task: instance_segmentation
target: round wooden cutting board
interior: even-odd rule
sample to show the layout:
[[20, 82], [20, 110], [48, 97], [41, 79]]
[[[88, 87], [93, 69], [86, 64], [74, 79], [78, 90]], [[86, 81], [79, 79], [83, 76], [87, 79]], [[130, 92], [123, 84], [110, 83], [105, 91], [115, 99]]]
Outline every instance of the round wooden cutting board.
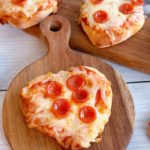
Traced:
[[93, 67], [105, 74], [107, 78], [111, 81], [112, 85], [113, 95], [113, 99], [112, 112], [109, 123], [107, 125], [103, 134], [103, 138], [101, 144], [94, 144], [87, 150], [124, 150], [127, 146], [131, 138], [133, 131], [135, 115], [133, 102], [129, 91], [127, 87], [120, 74], [116, 71], [110, 66], [99, 60], [99, 59], [80, 52], [77, 52], [71, 49], [68, 44], [71, 30], [69, 22], [65, 18], [58, 16], [53, 16], [49, 17], [42, 22], [41, 27], [42, 32], [48, 43], [49, 50], [46, 56], [34, 63], [30, 65], [20, 72], [15, 78], [12, 82], [6, 94], [3, 106], [3, 120], [4, 130], [7, 138], [13, 150], [62, 150], [63, 148], [53, 139], [42, 134], [35, 129], [28, 128], [23, 115], [20, 108], [20, 92], [27, 82], [35, 77], [45, 73], [50, 72], [56, 73], [60, 70], [67, 70], [71, 66], [75, 66], [84, 65]]

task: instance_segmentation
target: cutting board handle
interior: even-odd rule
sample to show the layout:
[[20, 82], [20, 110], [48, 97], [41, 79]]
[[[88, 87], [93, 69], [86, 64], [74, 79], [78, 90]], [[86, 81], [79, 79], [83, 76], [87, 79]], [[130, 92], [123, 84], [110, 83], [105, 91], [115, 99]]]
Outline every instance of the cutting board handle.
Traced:
[[69, 51], [69, 49], [70, 49], [68, 44], [69, 42], [71, 31], [71, 27], [69, 21], [65, 18], [61, 16], [57, 15], [52, 15], [48, 17], [43, 21], [42, 22], [40, 26], [42, 34], [47, 40], [49, 49], [48, 55], [50, 54], [59, 55], [64, 51]]

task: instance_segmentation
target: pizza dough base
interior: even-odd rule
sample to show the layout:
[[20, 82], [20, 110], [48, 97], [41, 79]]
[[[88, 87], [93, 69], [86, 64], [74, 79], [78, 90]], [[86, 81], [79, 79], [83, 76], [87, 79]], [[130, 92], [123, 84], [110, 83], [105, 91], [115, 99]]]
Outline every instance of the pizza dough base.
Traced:
[[[39, 23], [50, 14], [53, 13], [55, 13], [57, 10], [57, 6], [60, 2], [60, 0], [58, 0], [49, 7], [48, 8], [39, 10], [32, 15], [32, 17], [27, 17], [21, 10], [20, 12], [13, 15], [13, 11], [12, 10], [12, 14], [6, 13], [5, 15], [5, 10], [1, 10], [0, 8], [0, 23], [4, 24], [7, 23], [8, 23], [16, 27], [17, 28], [21, 29], [25, 29], [35, 25]], [[3, 3], [0, 3], [0, 5], [3, 5]], [[11, 7], [13, 7], [12, 5]], [[23, 5], [22, 7], [24, 7]], [[15, 6], [14, 7], [15, 9]], [[19, 16], [16, 16], [17, 15]]]
[[[112, 92], [111, 87], [109, 87], [110, 93], [111, 94], [107, 97], [108, 103], [108, 107], [105, 113], [107, 119], [105, 120], [104, 125], [105, 126], [109, 120], [109, 118], [111, 114], [112, 98]], [[22, 98], [24, 99], [21, 99], [20, 103], [22, 111], [26, 118], [28, 115], [27, 103], [28, 105], [30, 102], [30, 100], [23, 98], [24, 97], [25, 97], [23, 90], [21, 93]], [[29, 82], [30, 83], [24, 88], [28, 88], [27, 86], [31, 86], [45, 79], [50, 78], [51, 74], [50, 72], [50, 74], [42, 75], [36, 78]], [[36, 130], [37, 129], [41, 132], [48, 135], [48, 131], [47, 128], [46, 128], [42, 126], [36, 126]], [[98, 135], [95, 142], [100, 142], [102, 138], [102, 134], [104, 129], [105, 128], [101, 129], [98, 131]], [[94, 71], [94, 73], [95, 71], [97, 75], [98, 73], [101, 78], [105, 78], [105, 76], [101, 73], [95, 69], [90, 67], [85, 67], [87, 68]], [[59, 144], [60, 144], [65, 148], [69, 148], [67, 144], [66, 146], [63, 142], [57, 140]], [[56, 138], [55, 135], [56, 134], [52, 135], [51, 136], [51, 137]], [[89, 146], [85, 147], [82, 148], [88, 148]], [[74, 149], [73, 146], [72, 149]], [[32, 126], [31, 127], [32, 129]]]
[[[111, 46], [122, 42], [129, 38], [135, 34], [143, 27], [145, 20], [144, 12], [143, 10], [143, 6], [135, 6], [136, 8], [135, 7], [136, 12], [132, 14], [123, 14], [126, 18], [122, 24], [122, 25], [117, 24], [109, 25], [109, 20], [102, 24], [103, 25], [99, 24], [98, 23], [99, 27], [95, 22], [95, 26], [93, 22], [95, 20], [91, 20], [91, 13], [94, 8], [93, 8], [89, 6], [94, 4], [89, 3], [89, 1], [87, 0], [82, 4], [80, 12], [80, 18], [81, 25], [83, 29], [94, 46], [98, 47], [99, 48], [103, 48]], [[82, 20], [82, 18], [87, 18], [88, 20], [88, 24], [84, 23]], [[99, 5], [104, 5], [102, 4], [96, 4]], [[89, 10], [87, 11], [86, 9], [88, 8]], [[121, 19], [119, 18], [115, 18], [116, 19]], [[114, 19], [114, 18], [110, 18], [110, 19]]]
[[[126, 25], [126, 28], [122, 29], [123, 30], [119, 32], [121, 33], [117, 33], [115, 30], [111, 30], [111, 31], [109, 34], [109, 31], [106, 31], [102, 29], [97, 30], [93, 30], [93, 29], [86, 25], [81, 21], [81, 26], [82, 24], [83, 29], [88, 36], [93, 45], [94, 45], [99, 48], [103, 48], [111, 46], [122, 42], [126, 40], [138, 32], [143, 26], [145, 21], [144, 20], [144, 15], [143, 18], [140, 22], [139, 20], [139, 24]], [[113, 41], [110, 37], [111, 36], [113, 37]], [[110, 34], [110, 36], [108, 35]]]

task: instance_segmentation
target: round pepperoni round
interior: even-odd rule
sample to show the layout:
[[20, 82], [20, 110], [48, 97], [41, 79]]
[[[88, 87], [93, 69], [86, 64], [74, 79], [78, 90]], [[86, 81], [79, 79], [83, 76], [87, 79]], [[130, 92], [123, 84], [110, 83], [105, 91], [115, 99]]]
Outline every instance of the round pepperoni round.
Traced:
[[90, 106], [86, 106], [82, 107], [79, 111], [79, 117], [82, 122], [87, 123], [91, 123], [95, 121], [96, 117], [96, 112], [94, 108]]
[[22, 5], [24, 1], [25, 2], [27, 0], [12, 0], [12, 3], [16, 5]]
[[103, 10], [98, 10], [100, 11], [95, 12], [93, 16], [96, 23], [103, 23], [107, 21], [108, 20], [108, 16], [107, 12]]
[[123, 4], [119, 7], [119, 11], [123, 13], [124, 14], [129, 14], [133, 13], [134, 8], [132, 4], [129, 3], [125, 3]]
[[62, 92], [62, 85], [59, 83], [55, 81], [52, 81], [48, 83], [46, 87], [46, 96], [53, 98], [59, 96]]
[[52, 111], [54, 115], [58, 118], [60, 118], [60, 119], [65, 117], [69, 114], [71, 107], [71, 106], [67, 99], [60, 98], [60, 99], [55, 100], [52, 106]]
[[132, 3], [136, 5], [144, 5], [144, 0], [132, 0]]
[[73, 91], [72, 98], [75, 103], [83, 103], [87, 101], [89, 97], [89, 95], [88, 91], [87, 91], [83, 89], [80, 89], [78, 90], [74, 92]]
[[104, 0], [90, 0], [92, 4], [93, 4], [95, 5], [100, 3]]
[[85, 84], [85, 82], [84, 78], [80, 75], [72, 75], [72, 76], [68, 78], [66, 83], [68, 88], [71, 90], [76, 91], [77, 90]]

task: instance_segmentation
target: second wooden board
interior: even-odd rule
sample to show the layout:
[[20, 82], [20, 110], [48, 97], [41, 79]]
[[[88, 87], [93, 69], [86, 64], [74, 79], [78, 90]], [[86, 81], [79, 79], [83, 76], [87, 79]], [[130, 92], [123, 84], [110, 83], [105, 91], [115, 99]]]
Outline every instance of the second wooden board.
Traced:
[[[143, 29], [131, 38], [126, 41], [114, 46], [102, 49], [96, 47], [92, 45], [85, 33], [83, 31], [80, 25], [78, 20], [80, 12], [80, 8], [82, 1], [83, 0], [79, 0], [73, 1], [63, 0], [62, 4], [60, 4], [60, 8], [58, 14], [63, 16], [67, 18], [71, 23], [72, 29], [71, 39], [70, 44], [72, 48], [83, 51], [90, 54], [98, 56], [115, 62], [126, 66], [131, 68], [136, 69], [145, 73], [150, 74], [150, 24], [150, 18], [147, 18], [144, 26]], [[25, 30], [26, 31], [37, 36], [39, 36], [40, 32], [40, 27], [36, 26]]]

